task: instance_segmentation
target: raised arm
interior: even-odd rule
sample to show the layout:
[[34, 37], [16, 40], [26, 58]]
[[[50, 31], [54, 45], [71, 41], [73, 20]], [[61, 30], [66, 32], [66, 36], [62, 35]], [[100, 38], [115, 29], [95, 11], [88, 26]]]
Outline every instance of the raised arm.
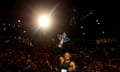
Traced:
[[59, 58], [61, 65], [64, 61], [64, 59], [61, 55]]

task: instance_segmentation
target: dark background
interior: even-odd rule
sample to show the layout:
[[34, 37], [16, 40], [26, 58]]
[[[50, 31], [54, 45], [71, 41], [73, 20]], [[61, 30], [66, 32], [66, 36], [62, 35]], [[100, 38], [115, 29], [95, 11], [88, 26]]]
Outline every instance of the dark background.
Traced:
[[[55, 28], [53, 29], [55, 34], [58, 33], [63, 32], [63, 31], [67, 32], [71, 39], [72, 38], [81, 38], [83, 37], [82, 33], [85, 32], [84, 38], [89, 39], [93, 39], [110, 37], [114, 37], [119, 36], [119, 29], [120, 31], [119, 24], [119, 7], [117, 1], [113, 0], [109, 1], [99, 0], [62, 0], [0, 0], [0, 21], [1, 25], [3, 23], [16, 23], [17, 19], [21, 19], [22, 23], [21, 26], [22, 24], [21, 30], [22, 28], [27, 29], [31, 29], [30, 33], [32, 30], [32, 26], [34, 26], [33, 20], [34, 14], [35, 14], [37, 10], [44, 10], [49, 11], [55, 6], [58, 4], [58, 6], [54, 12], [53, 14], [53, 18], [55, 18], [56, 22]], [[92, 9], [93, 13], [92, 15], [88, 17], [86, 15], [91, 11]], [[96, 24], [96, 19], [98, 19], [99, 20], [101, 24], [99, 25]], [[75, 20], [76, 24], [74, 24], [74, 23], [75, 22], [70, 19], [74, 17], [75, 17]], [[85, 15], [87, 17], [84, 19], [80, 20], [81, 17], [82, 19]], [[82, 26], [84, 26], [83, 30], [79, 28]], [[105, 31], [105, 34], [102, 34], [102, 31]], [[75, 12], [72, 11], [75, 9]], [[72, 21], [73, 23], [69, 23]], [[8, 33], [7, 31], [6, 33]]]

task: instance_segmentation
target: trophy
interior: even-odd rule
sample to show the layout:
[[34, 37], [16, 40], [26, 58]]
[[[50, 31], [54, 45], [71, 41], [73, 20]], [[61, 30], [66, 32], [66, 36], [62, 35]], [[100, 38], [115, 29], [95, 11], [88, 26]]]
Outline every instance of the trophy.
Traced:
[[59, 48], [62, 48], [63, 44], [64, 43], [69, 41], [71, 39], [69, 38], [68, 38], [66, 33], [64, 31], [63, 34], [58, 34], [57, 36], [60, 41], [58, 45]]

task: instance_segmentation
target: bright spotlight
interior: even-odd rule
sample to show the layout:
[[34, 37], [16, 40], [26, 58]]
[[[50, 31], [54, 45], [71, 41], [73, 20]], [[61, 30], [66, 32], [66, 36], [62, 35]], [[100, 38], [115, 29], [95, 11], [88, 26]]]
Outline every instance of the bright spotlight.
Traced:
[[44, 28], [48, 28], [50, 25], [50, 20], [48, 16], [40, 16], [38, 19], [38, 23], [40, 27]]

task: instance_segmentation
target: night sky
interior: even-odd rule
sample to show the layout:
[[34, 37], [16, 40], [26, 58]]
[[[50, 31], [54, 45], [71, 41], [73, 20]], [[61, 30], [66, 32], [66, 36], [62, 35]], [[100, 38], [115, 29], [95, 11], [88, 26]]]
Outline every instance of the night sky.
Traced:
[[[3, 23], [16, 23], [17, 19], [21, 19], [23, 28], [28, 27], [31, 29], [33, 27], [29, 27], [34, 25], [33, 18], [34, 18], [34, 14], [39, 12], [40, 11], [44, 10], [49, 12], [51, 9], [57, 5], [57, 6], [53, 14], [53, 17], [56, 21], [55, 20], [56, 26], [53, 30], [57, 33], [62, 32], [64, 31], [68, 33], [68, 35], [72, 38], [82, 38], [84, 37], [88, 39], [93, 39], [110, 37], [114, 37], [119, 35], [119, 29], [120, 31], [119, 24], [119, 7], [117, 3], [118, 2], [113, 1], [95, 0], [57, 0], [0, 0], [0, 22], [1, 26]], [[99, 22], [101, 24], [96, 24]], [[97, 22], [95, 21], [98, 20]]]

